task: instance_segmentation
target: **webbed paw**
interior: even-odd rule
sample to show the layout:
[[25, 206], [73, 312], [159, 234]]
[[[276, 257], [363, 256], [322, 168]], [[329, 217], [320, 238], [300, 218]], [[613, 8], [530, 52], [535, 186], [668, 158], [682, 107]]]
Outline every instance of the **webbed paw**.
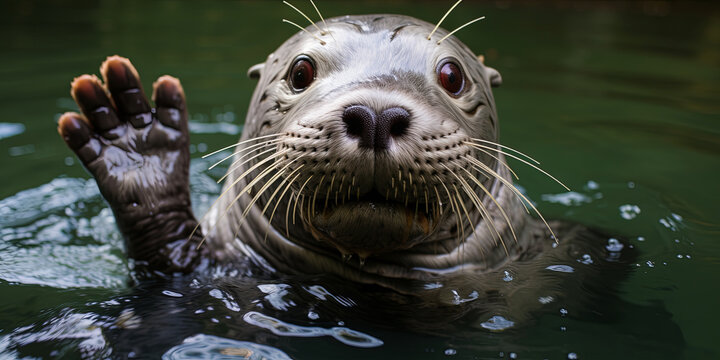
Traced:
[[178, 205], [177, 201], [189, 203], [188, 170], [189, 163], [187, 113], [184, 93], [179, 81], [171, 76], [162, 76], [153, 85], [154, 109], [145, 97], [137, 72], [128, 59], [112, 55], [100, 66], [104, 84], [95, 75], [82, 75], [74, 79], [71, 86], [71, 93], [83, 113], [66, 113], [59, 119], [58, 130], [68, 146], [74, 151], [83, 164], [95, 178], [102, 193], [116, 212], [129, 210], [133, 207], [141, 207], [151, 211], [156, 208]]

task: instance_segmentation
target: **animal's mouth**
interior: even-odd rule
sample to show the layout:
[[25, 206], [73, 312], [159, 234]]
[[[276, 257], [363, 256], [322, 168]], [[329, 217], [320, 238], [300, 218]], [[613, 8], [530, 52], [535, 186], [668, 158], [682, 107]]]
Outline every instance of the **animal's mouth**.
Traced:
[[336, 199], [331, 196], [316, 200], [314, 212], [308, 222], [312, 234], [317, 240], [331, 244], [342, 253], [348, 255], [356, 254], [362, 258], [375, 254], [410, 248], [428, 236], [435, 230], [436, 220], [439, 216], [438, 208], [418, 199], [400, 199], [387, 192], [383, 194], [375, 188], [352, 199]]

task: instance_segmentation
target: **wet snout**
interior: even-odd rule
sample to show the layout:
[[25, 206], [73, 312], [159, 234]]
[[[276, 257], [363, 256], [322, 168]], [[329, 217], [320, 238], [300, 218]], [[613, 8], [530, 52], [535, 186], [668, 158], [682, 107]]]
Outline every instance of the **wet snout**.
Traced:
[[351, 139], [359, 142], [359, 147], [378, 151], [386, 150], [392, 141], [407, 135], [408, 129], [410, 125], [411, 117], [410, 113], [407, 109], [398, 106], [386, 108], [378, 113], [372, 108], [366, 105], [360, 104], [356, 104], [347, 107], [342, 114], [342, 119], [346, 126], [346, 136]]

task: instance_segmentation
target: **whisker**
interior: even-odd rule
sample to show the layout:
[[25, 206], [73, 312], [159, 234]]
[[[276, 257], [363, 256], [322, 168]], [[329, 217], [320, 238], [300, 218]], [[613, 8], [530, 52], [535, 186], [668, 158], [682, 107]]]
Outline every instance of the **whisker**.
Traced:
[[286, 19], [282, 19], [283, 22], [290, 24], [305, 32], [313, 37], [320, 42], [321, 45], [326, 45], [326, 42], [321, 39], [317, 36], [306, 29], [295, 23], [291, 21]]
[[[307, 184], [313, 177], [315, 175], [311, 175], [303, 184], [300, 188], [298, 192], [298, 196], [302, 195], [303, 190]], [[293, 224], [295, 224], [295, 218], [297, 203], [297, 199], [293, 207]], [[301, 206], [301, 219], [302, 217], [302, 204]], [[303, 201], [304, 199], [304, 194], [303, 196]]]
[[499, 164], [507, 169], [515, 178], [519, 180], [518, 176], [510, 166], [504, 161], [497, 156], [494, 155], [488, 151], [477, 147], [472, 147], [475, 149], [491, 157], [496, 160]]
[[455, 203], [454, 203], [452, 195], [451, 195], [449, 190], [442, 180], [437, 176], [435, 176], [437, 180], [440, 184], [445, 189], [446, 193], [448, 196], [448, 201], [450, 204], [451, 210], [455, 217], [457, 229], [455, 230], [459, 233], [456, 235], [460, 236], [460, 232], [462, 229], [462, 234], [464, 235], [464, 230], [461, 225], [461, 219], [458, 215], [458, 211], [456, 211]]
[[[252, 207], [266, 190], [278, 179], [282, 177], [283, 172], [293, 163], [300, 158], [297, 158], [287, 162], [282, 168], [265, 183], [251, 201], [246, 207], [243, 212], [240, 220], [238, 223], [238, 228], [243, 222], [247, 215], [250, 211]], [[279, 188], [282, 186], [278, 186], [278, 190]], [[251, 185], [249, 183], [248, 187]], [[255, 180], [252, 181], [255, 182]]]
[[[488, 228], [495, 241], [496, 245], [498, 238], [505, 248], [505, 245], [501, 235], [495, 226], [489, 211], [484, 205], [480, 199], [467, 182], [448, 167], [444, 164], [442, 164], [445, 168], [457, 178], [464, 190], [468, 195], [473, 203], [480, 212], [483, 219], [485, 219]], [[457, 193], [457, 189], [453, 183], [453, 186]], [[462, 204], [464, 210], [467, 212], [465, 208], [464, 204]], [[474, 231], [475, 227], [471, 222]], [[497, 237], [494, 235], [497, 234]], [[505, 250], [507, 251], [507, 247]], [[469, 220], [469, 214], [468, 217]]]
[[430, 40], [433, 34], [434, 34], [445, 19], [454, 9], [454, 8], [462, 2], [462, 0], [458, 0], [444, 15], [436, 25], [429, 35], [428, 34], [427, 40]]
[[269, 140], [240, 149], [225, 157], [209, 167], [208, 170], [210, 170], [217, 166], [223, 162], [233, 157], [234, 156], [239, 155], [245, 152], [247, 152], [242, 155], [229, 166], [231, 166], [241, 159], [254, 151], [260, 150], [256, 148], [262, 148], [271, 145], [275, 144], [283, 140], [279, 139], [272, 139], [274, 140]]
[[465, 157], [468, 161], [476, 163], [476, 165], [482, 168], [486, 173], [490, 174], [497, 179], [507, 186], [510, 190], [527, 203], [535, 212], [540, 218], [543, 222], [557, 243], [559, 241], [557, 237], [554, 233], [545, 219], [542, 215], [532, 203], [511, 183], [498, 174], [493, 170], [486, 165], [476, 159], [466, 156]]
[[[323, 183], [326, 176], [326, 174], [323, 174], [320, 181], [316, 186], [313, 194], [312, 203], [312, 208], [313, 210], [316, 209], [316, 199], [317, 193], [319, 189]], [[308, 216], [312, 215], [309, 213], [310, 209], [310, 202], [308, 205]]]
[[518, 240], [516, 234], [509, 218], [504, 210], [500, 205], [495, 198], [483, 184], [469, 171], [463, 167], [461, 167], [468, 175], [471, 180], [482, 189], [485, 194], [489, 197], [498, 208], [504, 218], [510, 229], [515, 242], [518, 243]]
[[323, 30], [318, 27], [316, 23], [312, 20], [303, 12], [293, 5], [286, 1], [283, 1], [284, 4], [292, 8], [306, 19], [323, 35], [325, 34]]
[[328, 202], [329, 202], [330, 194], [330, 193], [334, 185], [336, 175], [335, 171], [334, 173], [333, 171], [331, 180], [330, 185], [327, 190], [324, 206], [323, 211], [324, 213], [327, 208]]
[[437, 42], [437, 45], [440, 45], [442, 41], [443, 41], [452, 35], [456, 32], [467, 26], [472, 24], [480, 20], [481, 20], [485, 19], [485, 15], [470, 21], [454, 30], [449, 33], [442, 38]]
[[[499, 143], [484, 139], [476, 138], [471, 138], [471, 140], [481, 142], [500, 147], [501, 148], [515, 152], [515, 153], [525, 157], [529, 160], [533, 162], [538, 165], [541, 163], [532, 157], [526, 154], [508, 146], [500, 144]], [[495, 150], [497, 149], [493, 149], [491, 150]]]
[[[233, 173], [233, 171], [240, 168], [244, 165], [270, 152], [276, 151], [276, 149], [272, 148], [263, 151], [252, 156], [241, 163], [235, 166], [230, 167], [226, 173], [226, 174], [222, 176], [218, 181], [217, 179], [217, 183], [219, 183], [223, 181], [229, 176]], [[287, 152], [286, 150], [283, 154]], [[273, 156], [275, 155], [271, 155], [269, 156]]]
[[497, 149], [494, 149], [490, 147], [482, 145], [469, 142], [464, 142], [464, 143], [476, 148], [483, 148], [488, 149], [499, 152], [505, 155], [515, 159], [533, 168], [538, 171], [547, 176], [559, 184], [568, 191], [572, 191], [569, 188], [553, 176], [548, 173], [537, 166], [521, 158]]
[[256, 137], [235, 143], [214, 151], [208, 154], [202, 156], [203, 159], [233, 147], [244, 144], [249, 142], [271, 137], [279, 136], [285, 134], [278, 133], [277, 134], [273, 134]]
[[272, 200], [279, 189], [287, 182], [287, 184], [277, 200], [269, 218], [265, 231], [264, 241], [266, 240], [269, 229], [271, 223], [278, 206], [282, 200], [284, 198], [285, 194], [297, 177], [302, 174], [296, 174], [293, 178], [288, 181], [287, 179], [291, 177], [296, 172], [300, 170], [305, 164], [302, 164], [299, 166], [289, 174], [285, 178], [281, 184], [277, 186], [277, 188], [268, 200], [261, 214], [264, 214], [267, 208], [272, 202]]
[[313, 0], [310, 0], [311, 3], [314, 8], [324, 24], [325, 30], [324, 32], [321, 32], [321, 35], [324, 35], [326, 33], [330, 34], [331, 38], [332, 37], [334, 41], [335, 39], [331, 32], [330, 32], [326, 22], [324, 18], [320, 12], [318, 8], [315, 4]]
[[[225, 197], [228, 192], [240, 181], [252, 171], [259, 166], [278, 157], [284, 153], [279, 153], [263, 160], [242, 174], [236, 179], [228, 186], [223, 191], [218, 198], [216, 198], [212, 205], [211, 204], [210, 209], [214, 208], [218, 204], [221, 199]], [[201, 218], [196, 225], [188, 238], [189, 240], [194, 235], [210, 212], [209, 209]], [[203, 244], [208, 234], [214, 229], [218, 222], [216, 222], [214, 226], [206, 233], [200, 243], [198, 244], [197, 249]], [[225, 216], [224, 213], [221, 218]]]
[[[203, 237], [201, 241], [198, 245], [198, 249], [203, 244], [209, 234], [216, 228], [220, 221], [219, 220], [223, 219], [228, 213], [233, 204], [242, 196], [245, 190], [271, 172], [276, 165], [274, 164], [262, 170], [262, 172], [231, 201], [222, 214], [211, 228]], [[276, 154], [263, 160], [248, 170], [231, 183], [215, 201], [211, 207], [215, 206], [228, 192], [232, 188], [247, 176], [251, 171], [269, 161], [270, 161], [275, 159], [282, 154]], [[202, 220], [195, 228], [191, 234], [191, 237], [197, 229]], [[207, 214], [207, 213], [203, 216], [203, 220]]]

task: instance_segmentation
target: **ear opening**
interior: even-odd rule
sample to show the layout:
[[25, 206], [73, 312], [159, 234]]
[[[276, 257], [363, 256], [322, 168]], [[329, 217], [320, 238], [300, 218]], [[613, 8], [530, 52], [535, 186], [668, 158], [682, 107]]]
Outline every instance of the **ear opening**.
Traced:
[[264, 63], [259, 63], [261, 64], [256, 64], [252, 66], [248, 69], [247, 76], [251, 79], [256, 80], [260, 78], [262, 71], [263, 70], [265, 65]]

